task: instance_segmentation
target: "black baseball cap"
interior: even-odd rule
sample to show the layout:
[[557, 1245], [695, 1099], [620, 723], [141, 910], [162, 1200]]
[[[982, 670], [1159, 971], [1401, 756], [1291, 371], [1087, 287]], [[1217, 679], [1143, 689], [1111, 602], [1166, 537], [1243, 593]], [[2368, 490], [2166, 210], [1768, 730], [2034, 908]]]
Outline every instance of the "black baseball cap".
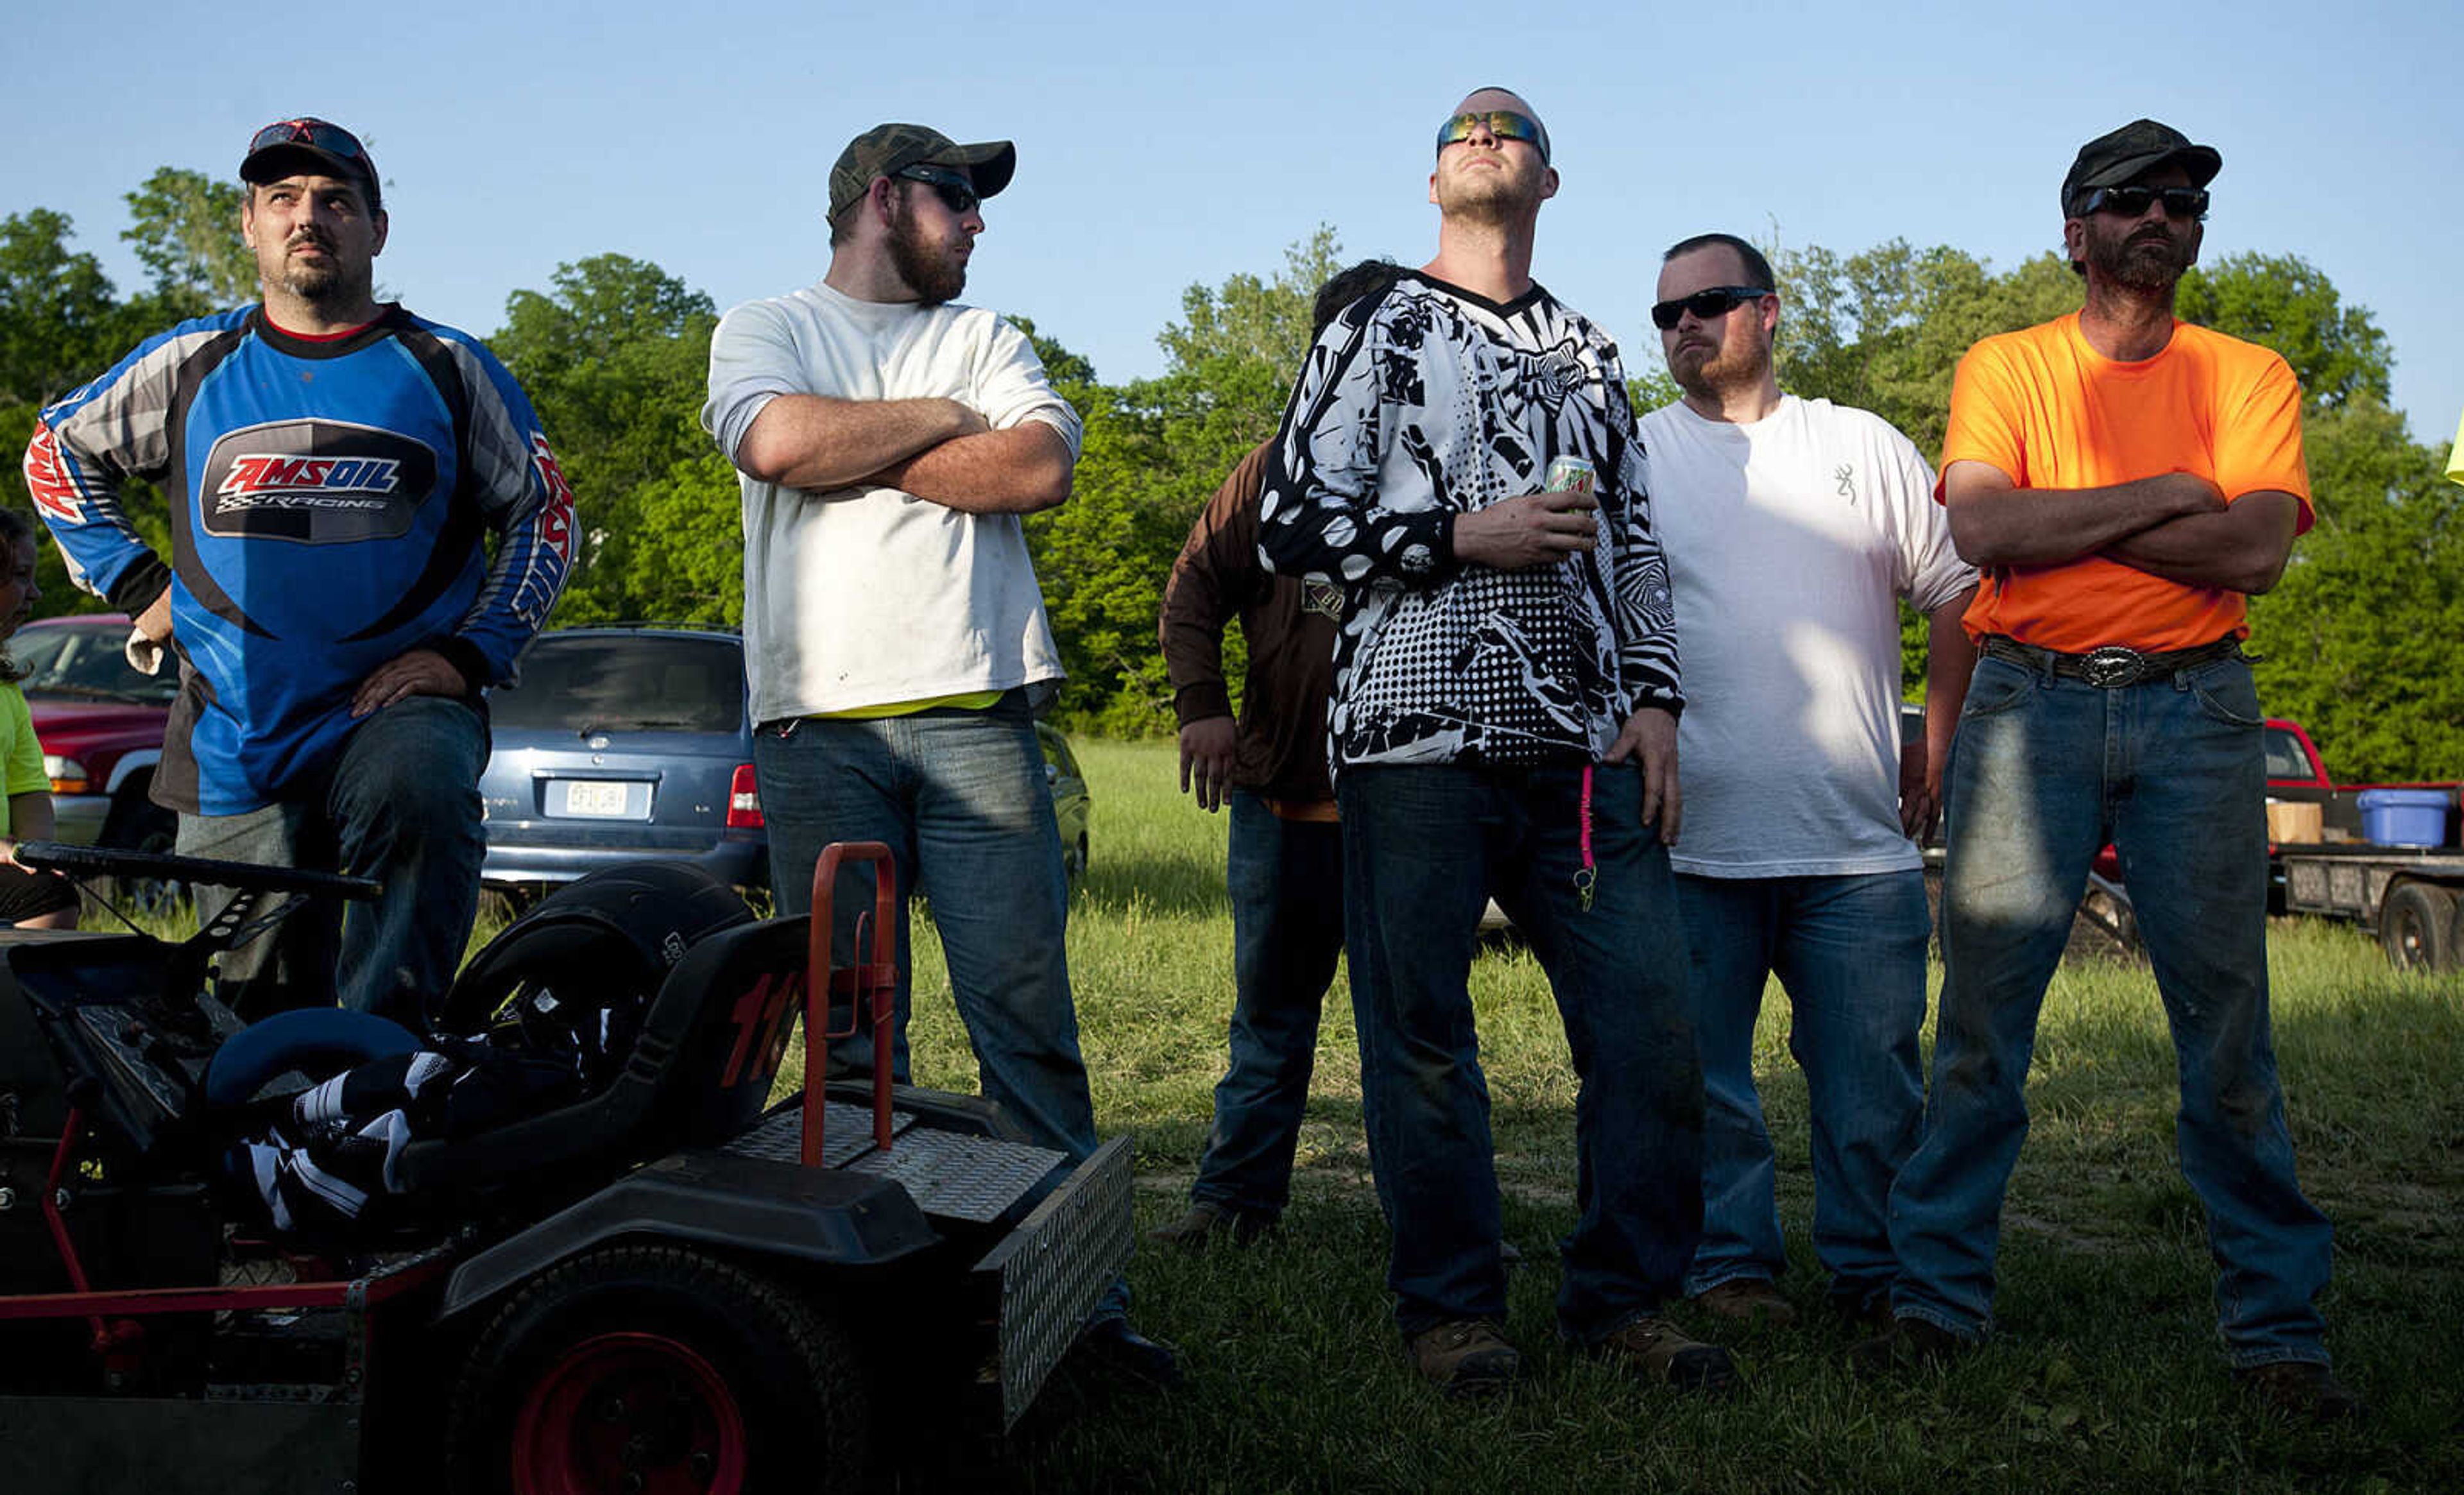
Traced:
[[344, 127], [311, 116], [279, 121], [261, 128], [253, 137], [238, 174], [245, 183], [263, 185], [311, 168], [332, 176], [358, 178], [364, 186], [370, 209], [381, 209], [381, 187], [372, 162], [359, 139]]
[[2179, 131], [2152, 120], [2141, 119], [2086, 143], [2079, 150], [2061, 186], [2061, 203], [2065, 218], [2076, 217], [2083, 198], [2094, 188], [2125, 185], [2160, 165], [2170, 163], [2182, 165], [2189, 176], [2191, 186], [2205, 187], [2221, 169], [2221, 155], [2212, 147], [2192, 143]]
[[852, 139], [832, 166], [829, 178], [828, 220], [834, 222], [867, 192], [872, 181], [913, 165], [926, 165], [966, 168], [978, 198], [987, 199], [1001, 192], [1010, 182], [1017, 162], [1014, 144], [1006, 140], [961, 145], [930, 127], [909, 123], [883, 123]]

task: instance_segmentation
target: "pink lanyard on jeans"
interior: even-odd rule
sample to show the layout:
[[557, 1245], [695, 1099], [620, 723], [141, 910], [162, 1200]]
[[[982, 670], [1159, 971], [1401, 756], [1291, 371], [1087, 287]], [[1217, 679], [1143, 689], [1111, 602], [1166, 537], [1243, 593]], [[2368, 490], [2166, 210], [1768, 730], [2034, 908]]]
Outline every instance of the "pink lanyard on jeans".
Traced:
[[1593, 765], [1586, 763], [1582, 775], [1579, 808], [1579, 843], [1581, 866], [1573, 879], [1580, 911], [1589, 912], [1593, 906], [1596, 877], [1592, 837], [1592, 802], [1594, 777]]

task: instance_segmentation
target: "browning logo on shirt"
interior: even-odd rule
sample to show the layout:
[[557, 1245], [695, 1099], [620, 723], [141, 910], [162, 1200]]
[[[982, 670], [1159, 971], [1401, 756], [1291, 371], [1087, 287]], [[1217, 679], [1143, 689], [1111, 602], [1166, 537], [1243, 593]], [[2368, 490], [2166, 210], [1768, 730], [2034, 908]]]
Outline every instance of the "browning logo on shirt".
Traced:
[[309, 419], [264, 424], [228, 432], [209, 453], [199, 486], [199, 506], [204, 532], [221, 538], [283, 539], [315, 545], [403, 537], [436, 481], [437, 458], [427, 445], [394, 432], [338, 422]]

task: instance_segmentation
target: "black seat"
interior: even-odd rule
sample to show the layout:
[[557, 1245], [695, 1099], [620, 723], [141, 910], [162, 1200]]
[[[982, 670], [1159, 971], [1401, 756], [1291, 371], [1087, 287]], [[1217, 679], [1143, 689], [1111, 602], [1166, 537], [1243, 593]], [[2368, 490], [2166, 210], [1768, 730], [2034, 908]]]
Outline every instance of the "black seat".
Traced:
[[407, 1191], [483, 1192], [554, 1169], [560, 1187], [586, 1187], [631, 1165], [680, 1147], [715, 1144], [742, 1132], [763, 1110], [788, 1037], [803, 1005], [808, 919], [799, 916], [743, 924], [710, 934], [689, 952], [663, 981], [622, 1069], [605, 1089], [587, 1099], [473, 1136], [411, 1144], [403, 1152], [402, 1176]]

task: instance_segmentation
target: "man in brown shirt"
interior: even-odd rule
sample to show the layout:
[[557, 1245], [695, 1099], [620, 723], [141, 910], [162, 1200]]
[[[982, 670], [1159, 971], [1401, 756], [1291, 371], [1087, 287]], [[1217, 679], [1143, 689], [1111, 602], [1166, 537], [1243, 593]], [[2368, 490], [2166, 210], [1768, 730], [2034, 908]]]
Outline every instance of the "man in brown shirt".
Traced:
[[[1285, 1205], [1311, 1071], [1322, 1001], [1343, 944], [1340, 840], [1326, 754], [1325, 724], [1341, 593], [1332, 585], [1272, 576], [1260, 565], [1256, 545], [1260, 489], [1269, 449], [1264, 444], [1243, 459], [1204, 509], [1175, 564], [1161, 608], [1160, 637], [1179, 719], [1180, 783], [1208, 812], [1231, 804], [1227, 880], [1234, 910], [1236, 1001], [1230, 1023], [1228, 1071], [1216, 1088], [1213, 1125], [1186, 1215], [1151, 1234], [1158, 1242], [1195, 1247], [1221, 1234], [1244, 1242], [1277, 1222]], [[1399, 271], [1389, 261], [1367, 261], [1330, 278], [1315, 299], [1315, 330], [1362, 296], [1383, 292]], [[1243, 705], [1236, 724], [1222, 667], [1222, 630], [1237, 614], [1250, 651]]]

